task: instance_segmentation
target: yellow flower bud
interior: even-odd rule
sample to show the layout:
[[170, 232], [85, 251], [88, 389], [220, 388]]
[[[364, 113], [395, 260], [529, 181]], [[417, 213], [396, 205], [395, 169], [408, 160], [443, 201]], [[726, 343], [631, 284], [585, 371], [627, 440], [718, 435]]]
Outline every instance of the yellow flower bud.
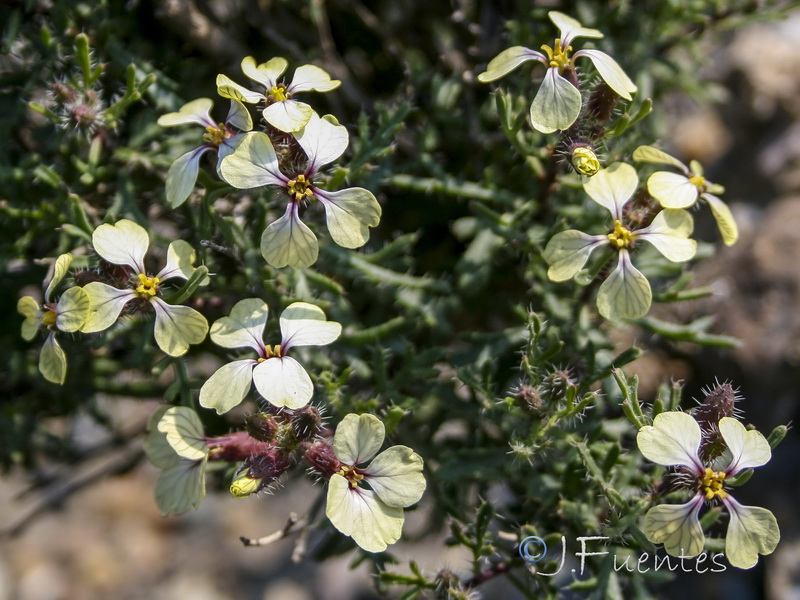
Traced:
[[589, 146], [579, 146], [572, 151], [571, 158], [571, 163], [577, 172], [590, 177], [596, 174], [600, 168], [600, 163], [594, 151]]
[[232, 482], [230, 489], [232, 495], [238, 498], [244, 498], [258, 491], [261, 486], [261, 479], [255, 479], [248, 476], [242, 476]]

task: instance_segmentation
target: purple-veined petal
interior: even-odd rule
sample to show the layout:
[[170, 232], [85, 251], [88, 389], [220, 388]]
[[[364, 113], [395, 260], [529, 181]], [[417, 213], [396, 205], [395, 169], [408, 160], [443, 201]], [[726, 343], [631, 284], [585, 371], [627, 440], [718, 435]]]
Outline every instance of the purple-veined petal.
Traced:
[[239, 100], [237, 101], [254, 104], [266, 100], [263, 94], [247, 89], [233, 81], [225, 75], [219, 74], [216, 79], [217, 91], [219, 95], [225, 98]]
[[675, 209], [691, 207], [696, 201], [699, 194], [699, 190], [685, 175], [662, 171], [654, 172], [648, 179], [647, 184], [648, 191], [663, 207]]
[[45, 379], [56, 384], [63, 385], [66, 377], [67, 366], [66, 355], [56, 339], [55, 332], [50, 332], [46, 339], [41, 351], [38, 364], [39, 370]]
[[540, 52], [521, 46], [516, 46], [504, 50], [490, 61], [485, 72], [478, 75], [477, 78], [481, 83], [489, 83], [501, 78], [517, 68], [524, 63], [533, 60], [537, 60], [548, 66], [547, 58]]
[[292, 81], [287, 88], [289, 92], [293, 94], [307, 91], [328, 92], [337, 88], [341, 85], [341, 81], [331, 79], [330, 75], [322, 69], [313, 65], [304, 65], [297, 68], [294, 74]]
[[163, 114], [157, 121], [158, 125], [165, 127], [169, 127], [178, 126], [186, 124], [196, 124], [205, 127], [209, 126], [216, 127], [216, 124], [210, 116], [210, 111], [213, 106], [213, 101], [208, 98], [200, 98], [184, 104], [177, 112]]
[[248, 56], [242, 60], [241, 65], [242, 72], [251, 80], [261, 85], [269, 92], [273, 86], [277, 85], [278, 80], [285, 71], [288, 65], [286, 59], [280, 57], [276, 57], [266, 62], [257, 65], [254, 57]]
[[313, 189], [315, 195], [324, 206], [326, 214], [326, 222], [332, 239], [339, 245], [346, 248], [358, 248], [364, 245], [369, 239], [369, 227], [374, 227], [379, 224], [382, 210], [374, 195], [366, 189], [355, 187], [332, 192], [324, 191], [317, 188]]
[[731, 462], [725, 470], [727, 476], [732, 476], [742, 470], [761, 466], [767, 463], [771, 457], [771, 449], [767, 440], [760, 432], [753, 430], [747, 430], [742, 423], [732, 417], [723, 417], [719, 422], [719, 430], [726, 444], [731, 456]]
[[60, 298], [55, 308], [56, 316], [56, 326], [59, 331], [66, 332], [72, 332], [79, 331], [84, 325], [91, 311], [91, 301], [89, 296], [83, 288], [75, 286], [66, 290]]
[[426, 487], [426, 481], [422, 474], [423, 466], [423, 459], [407, 446], [397, 445], [389, 448], [377, 455], [365, 470], [365, 479], [381, 500], [389, 506], [406, 507], [418, 502]]
[[637, 318], [645, 315], [648, 311], [652, 301], [652, 292], [648, 281], [643, 274], [632, 265], [628, 251], [622, 248], [619, 252], [619, 259], [617, 267], [601, 285], [597, 295], [597, 305], [599, 313], [607, 319], [612, 320], [623, 318]]
[[689, 468], [696, 474], [701, 474], [705, 471], [698, 454], [702, 436], [700, 427], [695, 419], [686, 413], [675, 411], [669, 411], [658, 414], [655, 418], [652, 426], [645, 426], [640, 429], [637, 435], [637, 444], [644, 457], [653, 462], [665, 466], [681, 466]]
[[730, 246], [734, 245], [738, 239], [739, 234], [738, 227], [728, 206], [720, 199], [716, 196], [710, 193], [704, 193], [700, 195], [708, 204], [714, 217], [725, 245]]
[[210, 335], [213, 342], [218, 345], [227, 348], [249, 347], [256, 351], [260, 356], [264, 356], [264, 349], [263, 334], [269, 311], [267, 305], [263, 300], [256, 298], [249, 298], [238, 301], [232, 308], [229, 316], [221, 318], [215, 321], [210, 330]]
[[196, 253], [192, 246], [187, 242], [183, 240], [175, 240], [169, 244], [167, 255], [167, 262], [164, 268], [155, 276], [163, 281], [173, 278], [178, 278], [186, 280], [191, 276], [195, 269], [193, 264], [196, 259]]
[[303, 302], [295, 302], [288, 306], [282, 313], [280, 319], [280, 327], [282, 335], [281, 349], [284, 354], [292, 347], [313, 345], [320, 346], [329, 344], [336, 340], [341, 333], [341, 326], [338, 322], [327, 321], [324, 312], [317, 306]]
[[208, 331], [208, 323], [201, 313], [190, 307], [179, 305], [169, 305], [158, 297], [153, 297], [151, 304], [155, 310], [155, 326], [154, 333], [156, 342], [160, 349], [170, 356], [181, 356], [187, 352], [191, 344], [198, 344], [204, 340]]
[[278, 101], [265, 108], [262, 113], [264, 118], [269, 124], [282, 131], [288, 133], [297, 132], [303, 129], [307, 124], [314, 114], [313, 109], [308, 104], [292, 99], [286, 99], [288, 100]]
[[130, 266], [137, 273], [144, 273], [144, 258], [149, 246], [149, 238], [145, 229], [133, 221], [124, 219], [117, 221], [114, 225], [108, 224], [101, 224], [92, 234], [92, 244], [95, 250], [102, 258], [114, 264]]
[[81, 330], [84, 333], [92, 333], [105, 330], [116, 322], [125, 304], [137, 296], [136, 292], [131, 289], [122, 290], [100, 282], [91, 282], [83, 287], [89, 298], [91, 305], [91, 310]]
[[253, 382], [259, 393], [271, 404], [278, 407], [286, 407], [292, 409], [302, 408], [311, 400], [313, 393], [313, 385], [310, 378], [304, 368], [295, 359], [285, 356], [278, 358], [268, 358], [257, 365], [253, 371]]
[[200, 405], [206, 408], [213, 409], [219, 414], [224, 414], [240, 404], [245, 398], [251, 387], [253, 369], [259, 363], [252, 359], [245, 359], [226, 364], [219, 368], [201, 387], [199, 399]]
[[607, 242], [607, 236], [591, 236], [576, 230], [568, 230], [556, 234], [548, 242], [542, 254], [549, 267], [547, 274], [551, 281], [559, 282], [569, 280], [582, 269], [592, 252], [598, 247]]
[[661, 505], [651, 508], [643, 518], [641, 529], [652, 543], [663, 543], [665, 549], [670, 555], [690, 557], [695, 556], [703, 550], [705, 538], [698, 517], [699, 511], [703, 504], [703, 498], [700, 494], [687, 503], [676, 505]]
[[673, 166], [681, 170], [688, 178], [691, 174], [687, 166], [676, 158], [652, 146], [643, 145], [638, 147], [634, 152], [632, 156], [635, 161], [656, 164], [663, 164]]
[[182, 155], [173, 162], [167, 174], [166, 183], [166, 198], [169, 205], [174, 208], [181, 205], [188, 198], [195, 186], [199, 170], [199, 162], [203, 154], [215, 148], [211, 146], [201, 146]]
[[333, 120], [322, 118], [315, 114], [312, 114], [303, 130], [298, 132], [294, 136], [308, 157], [308, 163], [307, 172], [313, 174], [323, 166], [337, 159], [347, 148], [349, 141], [349, 136], [346, 128]]
[[252, 130], [253, 126], [252, 118], [247, 108], [239, 101], [235, 99], [230, 99], [230, 108], [226, 119], [226, 123], [240, 131], [248, 131]]
[[267, 227], [262, 235], [260, 248], [263, 257], [271, 266], [279, 268], [287, 266], [299, 268], [308, 267], [317, 260], [319, 250], [317, 239], [311, 231], [300, 219], [296, 202], [290, 202], [284, 215]]
[[697, 244], [694, 240], [688, 239], [693, 230], [693, 219], [687, 211], [679, 209], [664, 209], [658, 213], [650, 225], [646, 228], [636, 232], [636, 237], [651, 243], [664, 257], [673, 262], [684, 262], [693, 258], [696, 252]]
[[164, 413], [157, 425], [157, 430], [164, 434], [168, 442], [178, 456], [191, 460], [201, 460], [208, 455], [209, 449], [205, 441], [205, 436], [202, 424], [197, 414], [193, 409], [183, 406], [173, 406]]
[[780, 532], [777, 521], [771, 511], [765, 508], [742, 505], [729, 495], [722, 500], [729, 512], [730, 518], [725, 541], [725, 555], [732, 566], [743, 569], [753, 568], [758, 562], [758, 554], [767, 555], [773, 552], [780, 540]]
[[630, 94], [637, 92], [637, 87], [625, 73], [616, 61], [611, 57], [602, 51], [589, 49], [577, 51], [573, 57], [575, 59], [584, 56], [590, 59], [601, 77], [611, 89], [624, 99], [629, 101], [632, 99]]
[[577, 20], [563, 13], [556, 11], [549, 11], [548, 16], [553, 23], [559, 28], [562, 47], [566, 48], [575, 39], [579, 37], [593, 38], [595, 39], [604, 38], [603, 34], [599, 30], [585, 27]]
[[53, 293], [67, 274], [73, 258], [71, 254], [67, 253], [59, 256], [56, 260], [53, 266], [53, 275], [44, 292], [44, 298], [45, 302], [52, 302], [52, 297]]
[[616, 162], [599, 171], [583, 185], [585, 191], [593, 200], [608, 210], [615, 220], [622, 220], [623, 208], [638, 186], [638, 177], [634, 168], [626, 163]]
[[192, 508], [196, 508], [205, 496], [205, 474], [206, 458], [198, 461], [182, 459], [174, 465], [162, 471], [157, 481], [155, 491], [156, 503], [164, 516], [170, 513], [180, 514]]
[[568, 129], [576, 120], [580, 113], [582, 105], [581, 93], [566, 79], [560, 75], [557, 68], [551, 67], [547, 72], [537, 93], [530, 107], [530, 116], [533, 127], [543, 133], [551, 133], [555, 131]]
[[266, 134], [259, 132], [249, 132], [230, 139], [224, 152], [218, 162], [218, 171], [220, 175], [228, 184], [240, 189], [246, 189], [255, 188], [267, 185], [284, 186], [289, 179], [280, 172], [278, 160], [270, 139]]
[[347, 415], [337, 426], [334, 436], [333, 447], [337, 458], [344, 464], [354, 466], [370, 460], [378, 451], [383, 443], [385, 435], [385, 428], [382, 422], [372, 414], [367, 413], [358, 415], [352, 413]]

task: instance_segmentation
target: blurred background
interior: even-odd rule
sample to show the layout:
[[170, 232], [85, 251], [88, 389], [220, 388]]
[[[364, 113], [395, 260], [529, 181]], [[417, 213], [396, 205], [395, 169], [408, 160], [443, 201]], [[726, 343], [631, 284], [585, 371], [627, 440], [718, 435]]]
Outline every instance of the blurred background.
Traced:
[[[381, 108], [409, 108], [392, 148], [392, 171], [430, 179], [452, 174], [479, 181], [487, 152], [503, 152], [503, 133], [487, 131], [483, 116], [491, 89], [475, 82], [475, 75], [529, 23], [553, 8], [582, 18], [584, 24], [602, 29], [627, 72], [645, 75], [637, 83], [656, 100], [656, 111], [643, 126], [674, 155], [703, 162], [709, 179], [723, 185], [742, 234], [737, 246], [721, 249], [695, 266], [696, 282], [713, 287], [712, 298], [653, 308], [664, 319], [714, 314], [713, 331], [741, 339], [739, 347], [725, 350], [669, 343], [637, 329], [617, 330], [620, 348], [635, 341], [651, 351], [628, 369], [641, 375], [640, 397], [650, 398], [664, 379], [685, 379], [687, 396], [696, 397], [716, 380], [730, 380], [740, 391], [747, 421], [764, 431], [797, 419], [800, 402], [800, 14], [770, 2], [599, 2], [276, 0], [105, 0], [101, 2], [6, 0], [0, 9], [4, 37], [0, 69], [0, 153], [4, 180], [35, 196], [33, 178], [12, 173], [12, 166], [30, 174], [33, 166], [17, 162], [21, 147], [30, 153], [50, 135], [40, 116], [27, 109], [28, 100], [44, 101], [59, 66], [45, 68], [32, 39], [44, 24], [63, 36], [85, 31], [107, 65], [108, 88], [121, 87], [128, 62], [156, 76], [156, 84], [118, 125], [121, 136], [152, 129], [174, 94], [185, 100], [215, 95], [214, 76], [224, 72], [241, 83], [240, 58], [285, 56], [293, 67], [311, 61], [344, 82], [339, 92], [314, 98], [314, 105], [352, 126], [362, 113], [374, 117]], [[43, 279], [45, 267], [30, 267], [33, 259], [53, 254], [46, 237], [8, 229], [9, 203], [0, 199], [3, 266], [0, 283], [0, 393], [3, 476], [0, 489], [0, 600], [63, 600], [192, 598], [196, 600], [350, 600], [375, 598], [366, 565], [350, 571], [351, 555], [325, 561], [292, 563], [293, 540], [282, 540], [262, 548], [244, 548], [238, 537], [260, 537], [281, 529], [292, 511], [303, 514], [322, 490], [300, 479], [267, 495], [240, 500], [212, 493], [197, 511], [162, 519], [151, 496], [158, 471], [141, 458], [141, 433], [157, 399], [127, 396], [125, 375], [114, 376], [87, 404], [81, 388], [57, 388], [35, 377], [10, 374], [34, 351], [20, 338], [16, 299]], [[682, 576], [656, 590], [662, 598], [800, 599], [800, 524], [798, 516], [800, 442], [792, 430], [772, 459], [736, 496], [742, 503], [770, 507], [779, 521], [783, 538], [775, 553], [751, 571]], [[463, 245], [450, 227], [466, 210], [448, 194], [409, 189], [376, 173], [373, 186], [385, 210], [381, 226], [372, 233], [377, 244], [409, 231], [420, 236], [415, 251], [419, 272], [434, 276], [451, 271]], [[420, 515], [409, 514], [405, 532], [411, 538], [394, 549], [401, 561], [413, 558], [426, 571], [467, 568], [467, 555], [432, 542]], [[167, 161], [179, 153], [180, 140], [150, 163], [146, 147], [129, 163], [145, 196], [160, 193]], [[479, 587], [485, 599], [516, 597], [502, 583]], [[476, 319], [492, 304], [491, 294], [469, 300]], [[699, 236], [714, 240], [714, 223], [698, 215]], [[10, 444], [12, 436], [31, 437], [26, 451]], [[683, 15], [683, 24], [663, 21]]]

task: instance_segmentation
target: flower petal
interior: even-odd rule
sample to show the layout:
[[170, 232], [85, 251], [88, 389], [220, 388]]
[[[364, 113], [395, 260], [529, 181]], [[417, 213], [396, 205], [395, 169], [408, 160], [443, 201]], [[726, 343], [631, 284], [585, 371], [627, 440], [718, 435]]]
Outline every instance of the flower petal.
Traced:
[[367, 461], [375, 455], [383, 443], [385, 435], [385, 428], [382, 422], [375, 416], [367, 413], [360, 415], [351, 413], [345, 416], [336, 428], [334, 436], [333, 446], [336, 456], [342, 463], [353, 466]]
[[352, 488], [343, 476], [335, 474], [330, 478], [327, 496], [326, 515], [337, 530], [351, 537], [363, 549], [369, 552], [380, 552], [386, 549], [387, 545], [396, 542], [401, 536], [404, 517], [402, 508], [388, 506], [376, 497], [375, 493], [360, 487]]
[[63, 385], [66, 377], [67, 363], [65, 354], [63, 350], [56, 339], [54, 332], [50, 332], [44, 343], [40, 354], [38, 367], [45, 379], [56, 384]]
[[201, 146], [184, 154], [176, 159], [170, 167], [167, 174], [165, 190], [167, 203], [173, 208], [182, 205], [194, 189], [198, 175], [200, 160], [205, 153], [214, 149], [210, 146]]
[[632, 265], [629, 254], [627, 250], [620, 250], [618, 265], [598, 290], [597, 303], [599, 313], [607, 319], [636, 318], [643, 316], [648, 312], [652, 301], [652, 294], [649, 282], [642, 273]]
[[177, 515], [197, 507], [206, 495], [205, 482], [205, 472], [206, 458], [200, 461], [196, 461], [183, 459], [173, 466], [163, 471], [158, 478], [155, 489], [155, 500], [163, 516], [173, 513]]
[[286, 59], [279, 57], [275, 57], [264, 63], [257, 65], [254, 57], [248, 56], [242, 60], [241, 65], [242, 72], [250, 79], [260, 84], [265, 87], [267, 91], [277, 84], [278, 79], [285, 71], [288, 65]]
[[656, 164], [663, 164], [673, 166], [679, 169], [688, 177], [690, 174], [688, 167], [683, 163], [674, 157], [652, 146], [643, 145], [638, 147], [634, 152], [632, 156], [635, 161]]
[[570, 82], [560, 75], [557, 68], [551, 67], [547, 71], [544, 79], [530, 107], [530, 116], [533, 127], [543, 133], [551, 133], [557, 130], [564, 130], [573, 125], [580, 113], [582, 105], [581, 93]]
[[240, 189], [247, 189], [270, 185], [282, 186], [286, 183], [287, 179], [280, 171], [277, 157], [270, 140], [266, 134], [259, 132], [252, 132], [237, 136], [237, 140], [229, 145], [224, 154], [220, 156], [218, 163], [218, 171], [221, 177], [229, 184]]
[[681, 208], [686, 208], [693, 205], [697, 200], [699, 192], [697, 187], [684, 175], [663, 171], [659, 171], [652, 174], [647, 181], [647, 187], [649, 192], [654, 198], [658, 200], [663, 207], [676, 209]]
[[184, 104], [177, 112], [167, 113], [158, 118], [157, 124], [163, 127], [170, 127], [188, 124], [196, 124], [203, 127], [216, 125], [210, 115], [210, 111], [213, 106], [213, 101], [208, 98], [200, 98]]
[[662, 412], [654, 418], [653, 426], [645, 426], [640, 429], [637, 435], [637, 444], [643, 456], [654, 463], [664, 466], [685, 466], [697, 473], [702, 473], [704, 468], [699, 458], [698, 453], [702, 436], [700, 427], [695, 419], [686, 413], [675, 411]]
[[548, 242], [542, 255], [549, 266], [547, 274], [550, 281], [559, 282], [569, 280], [582, 269], [592, 252], [598, 247], [607, 241], [605, 236], [591, 236], [576, 230], [567, 230], [556, 234]]
[[[172, 278], [177, 278], [188, 280], [196, 269], [193, 264], [196, 259], [196, 253], [193, 247], [187, 242], [183, 240], [175, 240], [169, 244], [167, 255], [167, 261], [165, 267], [156, 275], [162, 282]], [[205, 286], [208, 282], [208, 278], [201, 284]]]
[[724, 243], [728, 246], [734, 245], [738, 239], [738, 227], [728, 206], [717, 197], [709, 193], [704, 193], [700, 195], [708, 204], [715, 219]]
[[264, 348], [263, 334], [268, 315], [268, 306], [263, 300], [256, 298], [249, 298], [238, 301], [232, 308], [229, 316], [218, 319], [211, 327], [210, 334], [212, 341], [218, 345], [227, 348], [250, 347], [261, 355]]
[[743, 424], [734, 418], [724, 417], [719, 421], [719, 430], [731, 454], [731, 461], [726, 471], [727, 476], [731, 476], [742, 470], [761, 466], [767, 463], [771, 457], [771, 449], [767, 440], [760, 432], [753, 430], [747, 430]]
[[366, 189], [355, 187], [332, 192], [324, 191], [314, 188], [315, 195], [323, 204], [326, 214], [326, 222], [332, 239], [339, 245], [346, 248], [358, 248], [364, 245], [369, 239], [369, 227], [374, 227], [379, 224], [382, 210], [374, 195]]
[[225, 98], [232, 99], [247, 103], [257, 103], [265, 100], [265, 95], [248, 89], [236, 83], [223, 74], [219, 74], [216, 79], [217, 91], [219, 95]]
[[647, 241], [657, 248], [664, 257], [673, 262], [684, 262], [693, 258], [696, 252], [697, 243], [693, 240], [687, 238], [692, 232], [694, 224], [692, 217], [687, 211], [679, 209], [664, 209], [658, 213], [652, 222], [648, 227], [635, 233], [637, 237]]
[[288, 133], [297, 132], [304, 128], [314, 113], [313, 109], [308, 104], [292, 99], [285, 100], [276, 102], [265, 108], [262, 112], [264, 119], [271, 125], [280, 130]]
[[44, 296], [45, 302], [52, 302], [52, 294], [67, 274], [73, 258], [72, 255], [67, 253], [59, 256], [54, 263], [53, 271], [53, 275], [45, 291]]
[[377, 455], [366, 469], [365, 479], [380, 499], [389, 506], [406, 507], [418, 502], [426, 487], [426, 481], [422, 474], [423, 466], [423, 459], [409, 447], [398, 445], [389, 448]]
[[226, 118], [226, 124], [227, 124], [241, 131], [250, 131], [253, 127], [252, 117], [247, 109], [242, 103], [235, 99], [231, 99], [229, 111]]
[[283, 356], [279, 358], [270, 358], [257, 365], [253, 371], [253, 382], [256, 388], [263, 398], [274, 406], [295, 409], [301, 408], [309, 403], [313, 395], [313, 384], [306, 370], [292, 357]]
[[310, 64], [298, 67], [295, 72], [292, 81], [288, 87], [288, 91], [293, 94], [307, 91], [328, 92], [337, 88], [341, 85], [341, 81], [332, 79], [328, 73], [319, 67]]
[[315, 112], [309, 118], [303, 130], [298, 132], [294, 136], [308, 158], [307, 172], [314, 173], [321, 167], [335, 160], [342, 155], [349, 143], [349, 135], [346, 128], [326, 118], [321, 118]]
[[773, 552], [780, 540], [780, 531], [776, 520], [772, 512], [762, 507], [742, 506], [733, 497], [729, 496], [723, 500], [730, 513], [730, 519], [725, 540], [725, 555], [731, 565], [738, 568], [747, 569], [751, 568], [757, 564], [759, 554], [767, 555]]
[[148, 434], [144, 441], [143, 448], [147, 457], [154, 466], [163, 469], [170, 468], [182, 460], [169, 443], [164, 433], [158, 430], [158, 424], [165, 412], [172, 407], [168, 405], [161, 405], [149, 416], [147, 427]]
[[604, 37], [602, 32], [596, 29], [583, 27], [581, 23], [565, 14], [557, 11], [549, 11], [548, 16], [553, 23], [559, 28], [560, 32], [559, 38], [561, 39], [562, 47], [566, 47], [574, 38], [582, 37], [599, 39]]
[[205, 436], [202, 424], [196, 412], [188, 407], [178, 406], [167, 409], [159, 421], [157, 427], [158, 431], [164, 433], [167, 441], [179, 457], [191, 460], [200, 460], [209, 454], [209, 449], [205, 442]]
[[26, 341], [30, 341], [35, 337], [39, 327], [39, 318], [40, 307], [38, 302], [32, 296], [24, 296], [19, 299], [17, 305], [17, 310], [24, 318], [21, 328], [21, 335]]
[[282, 335], [281, 349], [284, 354], [292, 347], [313, 345], [320, 346], [329, 344], [336, 340], [341, 333], [341, 326], [338, 322], [327, 321], [324, 313], [319, 307], [303, 302], [295, 302], [287, 307], [282, 313], [280, 319], [280, 327]]
[[614, 59], [602, 51], [589, 49], [585, 49], [575, 53], [574, 58], [585, 56], [590, 59], [601, 77], [609, 87], [621, 97], [626, 100], [630, 101], [632, 99], [630, 94], [637, 92], [637, 87]]
[[204, 340], [208, 331], [208, 323], [201, 313], [190, 307], [179, 305], [170, 305], [155, 296], [151, 302], [156, 312], [154, 333], [157, 344], [162, 351], [171, 356], [180, 356], [186, 353], [191, 344], [198, 344]]
[[114, 264], [130, 266], [137, 273], [144, 273], [144, 258], [149, 245], [149, 238], [146, 230], [135, 222], [123, 218], [113, 225], [103, 224], [96, 228], [92, 236], [92, 244], [95, 250], [102, 258]]
[[92, 282], [83, 287], [88, 296], [91, 303], [91, 310], [81, 330], [84, 333], [91, 333], [103, 331], [115, 323], [126, 303], [136, 297], [136, 292], [131, 289], [122, 290], [100, 282]]
[[311, 231], [298, 217], [296, 202], [290, 202], [284, 215], [266, 228], [262, 235], [261, 242], [261, 253], [268, 264], [278, 268], [288, 266], [300, 268], [307, 267], [314, 263], [317, 259], [319, 250], [317, 239]]
[[673, 556], [693, 557], [700, 553], [703, 549], [705, 539], [698, 517], [698, 513], [703, 503], [702, 496], [698, 495], [686, 504], [674, 505], [661, 505], [653, 507], [645, 514], [641, 528], [648, 540], [654, 543], [663, 543], [666, 551]]
[[607, 209], [615, 220], [621, 220], [624, 206], [635, 192], [639, 182], [635, 169], [629, 164], [617, 162], [601, 170], [584, 183], [583, 187], [586, 193], [596, 202]]
[[86, 291], [82, 288], [77, 286], [67, 289], [61, 296], [56, 306], [56, 327], [63, 332], [74, 332], [80, 330], [85, 323], [92, 309], [91, 301]]
[[250, 359], [245, 359], [226, 364], [219, 368], [201, 387], [199, 399], [200, 405], [206, 408], [215, 409], [218, 414], [224, 414], [240, 404], [245, 398], [251, 387], [253, 377], [252, 372], [258, 361]]
[[524, 63], [533, 60], [538, 60], [547, 65], [547, 62], [543, 54], [537, 51], [521, 46], [515, 46], [502, 51], [488, 63], [486, 71], [478, 75], [477, 78], [481, 83], [489, 83], [494, 81], [503, 77]]

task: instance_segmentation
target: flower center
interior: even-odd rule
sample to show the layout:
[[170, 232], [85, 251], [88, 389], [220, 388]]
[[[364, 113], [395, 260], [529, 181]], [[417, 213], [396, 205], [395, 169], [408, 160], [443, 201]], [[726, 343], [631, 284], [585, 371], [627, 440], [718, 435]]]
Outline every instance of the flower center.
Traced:
[[282, 356], [280, 343], [274, 346], [266, 345], [265, 348], [265, 356], [257, 359], [257, 362], [260, 363], [270, 358], [279, 358]]
[[288, 192], [297, 202], [307, 197], [312, 196], [313, 192], [310, 188], [311, 184], [310, 180], [306, 179], [305, 175], [301, 174], [294, 179], [289, 180], [287, 183]]
[[206, 126], [207, 133], [203, 135], [203, 140], [215, 146], [219, 146], [223, 141], [229, 137], [224, 124], [220, 123], [218, 127]]
[[275, 102], [281, 102], [286, 100], [290, 97], [288, 93], [284, 84], [278, 84], [277, 86], [273, 86], [270, 91], [270, 95], [271, 99]]
[[355, 466], [342, 465], [341, 469], [339, 470], [338, 474], [346, 478], [348, 481], [351, 488], [358, 488], [358, 482], [364, 479], [364, 475], [358, 472], [357, 471]]
[[556, 39], [554, 43], [554, 49], [545, 44], [540, 47], [547, 55], [550, 67], [555, 67], [562, 71], [570, 65], [569, 52], [573, 51], [571, 46], [561, 49], [561, 39]]
[[700, 175], [694, 175], [688, 179], [698, 190], [703, 191], [706, 186], [706, 181], [704, 177]]
[[622, 225], [619, 220], [615, 220], [614, 231], [608, 234], [607, 238], [612, 247], [618, 250], [626, 249], [629, 248], [635, 237], [634, 233]]
[[138, 276], [140, 283], [135, 289], [138, 294], [145, 299], [149, 299], [156, 295], [161, 280], [157, 277], [148, 277], [147, 275], [139, 273]]
[[710, 500], [717, 496], [724, 500], [727, 496], [727, 494], [724, 490], [724, 481], [727, 475], [722, 471], [715, 471], [707, 467], [704, 475], [700, 481], [700, 490], [707, 500]]
[[57, 318], [56, 312], [48, 308], [44, 308], [44, 312], [41, 314], [40, 321], [41, 325], [45, 327], [50, 327], [55, 326]]

